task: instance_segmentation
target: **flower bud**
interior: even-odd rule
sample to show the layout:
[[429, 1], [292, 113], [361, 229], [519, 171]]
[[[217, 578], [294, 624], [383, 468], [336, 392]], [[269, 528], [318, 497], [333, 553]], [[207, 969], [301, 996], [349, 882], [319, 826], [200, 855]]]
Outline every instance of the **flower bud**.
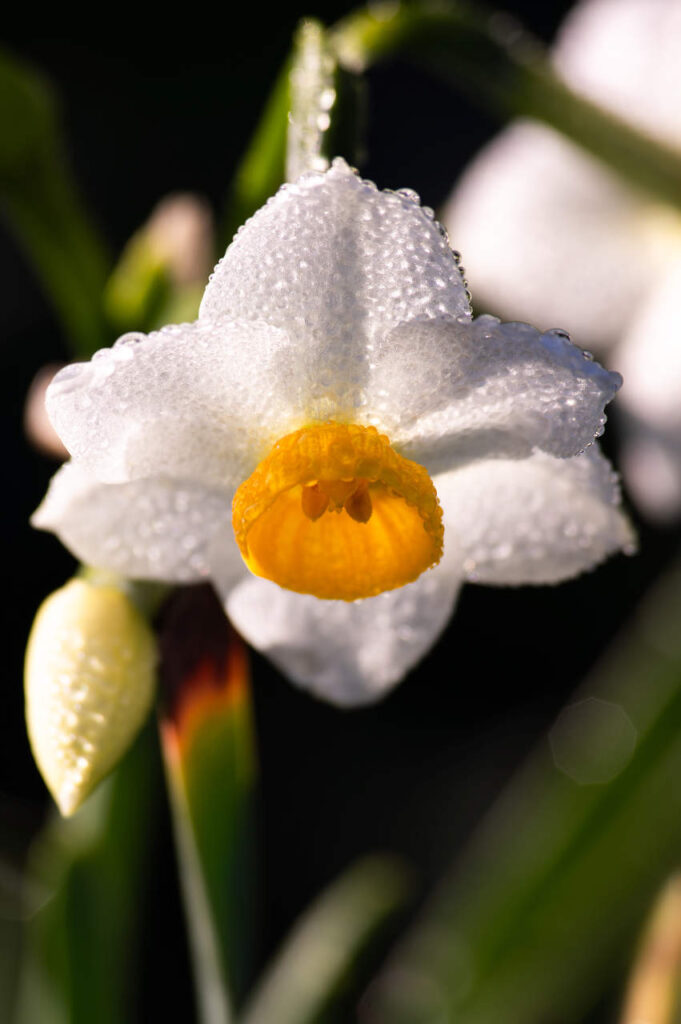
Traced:
[[75, 578], [47, 598], [37, 613], [27, 646], [25, 666], [26, 716], [29, 736], [36, 763], [62, 814], [69, 817], [124, 754], [144, 721], [155, 691], [156, 642], [148, 623], [127, 596], [119, 588]]
[[164, 322], [195, 318], [206, 278], [214, 262], [212, 217], [208, 204], [199, 197], [188, 193], [178, 193], [166, 197], [156, 207], [147, 221], [129, 240], [106, 286], [104, 300], [107, 315], [116, 329], [124, 331], [136, 330], [143, 324], [158, 326]]

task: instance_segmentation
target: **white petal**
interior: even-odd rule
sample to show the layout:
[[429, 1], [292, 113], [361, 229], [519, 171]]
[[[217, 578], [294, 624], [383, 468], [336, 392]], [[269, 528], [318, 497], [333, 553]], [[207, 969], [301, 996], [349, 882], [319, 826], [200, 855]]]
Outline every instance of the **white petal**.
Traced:
[[681, 431], [681, 321], [679, 317], [679, 304], [681, 296], [681, 244], [678, 259], [650, 293], [648, 302], [642, 305], [617, 351], [617, 359], [622, 368], [626, 383], [622, 390], [622, 407], [650, 427], [665, 431]]
[[233, 583], [244, 573], [243, 565], [230, 528], [225, 537], [224, 528], [231, 521], [230, 494], [161, 478], [154, 478], [118, 485], [100, 484], [72, 462], [62, 467], [53, 478], [45, 498], [32, 519], [33, 526], [55, 532], [67, 547], [83, 562], [128, 577], [183, 582], [205, 579], [216, 574], [215, 566], [219, 565], [221, 582]]
[[229, 595], [226, 606], [228, 614], [236, 627], [253, 646], [268, 656], [291, 680], [318, 697], [342, 706], [367, 704], [379, 699], [403, 677], [425, 654], [435, 642], [451, 615], [460, 583], [459, 561], [452, 553], [437, 568], [426, 572], [415, 583], [359, 602], [326, 601], [284, 590], [270, 582], [253, 577], [239, 584]]
[[99, 351], [89, 363], [73, 364], [59, 373], [46, 393], [48, 412], [66, 446], [88, 472], [106, 482], [117, 483], [141, 477], [163, 475], [229, 489], [238, 485], [277, 438], [290, 429], [290, 399], [295, 397], [296, 375], [287, 362], [288, 340], [282, 332], [262, 324], [199, 322], [165, 328], [147, 335], [126, 335], [112, 348]]
[[616, 341], [648, 287], [651, 274], [661, 267], [667, 253], [647, 224], [645, 201], [596, 160], [548, 128], [529, 122], [517, 122], [486, 146], [467, 169], [448, 202], [443, 216], [454, 244], [461, 249], [477, 309], [485, 308], [511, 319], [528, 319], [544, 328], [561, 326], [580, 338], [585, 345], [601, 350]]
[[419, 316], [462, 315], [470, 311], [465, 285], [448, 243], [432, 218], [419, 206], [416, 195], [378, 191], [373, 184], [363, 181], [339, 159], [326, 174], [311, 174], [284, 188], [241, 229], [217, 267], [203, 299], [199, 316], [238, 319], [260, 319], [286, 330], [307, 355], [310, 378], [342, 400], [353, 404], [352, 391], [360, 388], [367, 369], [367, 346], [400, 322]]
[[681, 259], [679, 259], [651, 293], [648, 302], [642, 306], [616, 354], [626, 376], [619, 407], [626, 442], [622, 454], [622, 467], [629, 487], [637, 502], [650, 518], [670, 521], [681, 512], [681, 324], [679, 320], [679, 297], [681, 293]]
[[527, 455], [536, 447], [560, 457], [574, 456], [601, 433], [604, 421], [603, 406], [612, 398], [621, 382], [619, 375], [606, 371], [572, 343], [563, 332], [541, 334], [527, 324], [503, 324], [494, 318], [483, 316], [474, 321], [440, 321], [416, 322], [398, 327], [375, 353], [375, 395], [371, 403], [381, 416], [380, 423], [398, 449], [433, 472], [441, 472], [467, 460], [484, 456]]
[[681, 146], [681, 108], [678, 99], [681, 94], [681, 6], [677, 0], [587, 0], [575, 6], [563, 24], [556, 47], [555, 62], [560, 73], [572, 86], [619, 116], [635, 123], [641, 130], [673, 145]]
[[555, 583], [590, 569], [610, 554], [621, 549], [630, 551], [635, 543], [631, 527], [619, 508], [619, 492], [616, 478], [609, 464], [595, 447], [572, 459], [557, 459], [540, 452], [525, 460], [485, 460], [436, 478], [435, 482], [444, 512], [445, 531], [454, 534], [464, 556], [464, 569], [469, 579], [476, 582], [509, 585]]
[[681, 436], [676, 432], [666, 432], [651, 430], [625, 416], [623, 420], [623, 432], [625, 437], [619, 461], [629, 491], [639, 507], [648, 518], [659, 523], [669, 524], [677, 520], [681, 509]]

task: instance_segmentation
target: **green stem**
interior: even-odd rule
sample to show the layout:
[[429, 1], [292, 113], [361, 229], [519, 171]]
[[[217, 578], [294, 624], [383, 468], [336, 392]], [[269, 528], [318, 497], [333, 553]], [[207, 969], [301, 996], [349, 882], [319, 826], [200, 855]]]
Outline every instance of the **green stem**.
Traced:
[[282, 949], [259, 981], [238, 1024], [319, 1024], [330, 1019], [341, 1019], [336, 1012], [350, 981], [357, 982], [362, 958], [385, 927], [404, 906], [410, 894], [411, 880], [405, 867], [394, 858], [375, 855], [356, 863], [315, 900], [297, 922]]
[[339, 66], [329, 34], [319, 22], [307, 19], [302, 22], [297, 32], [290, 75], [290, 111], [288, 121], [286, 175], [288, 181], [293, 181], [306, 171], [326, 169], [335, 155], [344, 155], [351, 163], [359, 162], [363, 121], [363, 95], [361, 89], [362, 79]]
[[319, 22], [309, 19], [302, 22], [296, 35], [293, 54], [293, 62], [289, 77], [289, 96], [290, 106], [287, 137], [286, 179], [293, 182], [306, 171], [325, 170], [328, 166], [328, 159], [323, 152], [323, 142], [331, 123], [331, 110], [335, 103], [334, 76], [336, 61], [327, 42], [325, 30]]
[[105, 277], [103, 272], [104, 262], [87, 223], [77, 212], [77, 204], [64, 179], [53, 178], [51, 182], [44, 180], [38, 185], [40, 178], [47, 179], [50, 173], [41, 168], [31, 175], [32, 188], [24, 190], [6, 191], [2, 197], [5, 214], [30, 258], [60, 318], [73, 354], [86, 358], [108, 341], [101, 305], [101, 298]]
[[553, 72], [544, 46], [514, 25], [512, 32], [499, 30], [500, 19], [495, 19], [490, 12], [462, 0], [445, 5], [405, 4], [357, 10], [331, 30], [331, 39], [341, 64], [357, 72], [388, 58], [405, 57], [425, 66], [477, 100], [507, 117], [526, 116], [545, 122], [605, 162], [633, 185], [681, 209], [681, 153], [644, 134], [570, 90]]
[[351, 162], [360, 163], [364, 122], [364, 96], [362, 79], [338, 64], [326, 30], [317, 21], [303, 20], [298, 30], [292, 52], [279, 73], [256, 130], [233, 179], [225, 207], [219, 241], [222, 248], [229, 244], [239, 227], [260, 208], [285, 180], [293, 180], [306, 170], [327, 166], [334, 156], [343, 155]]
[[231, 241], [238, 228], [274, 193], [285, 179], [286, 142], [289, 104], [289, 81], [290, 59], [285, 64], [278, 75], [255, 132], [233, 178], [226, 201], [218, 243], [222, 251]]
[[252, 799], [256, 769], [247, 651], [227, 625], [222, 607], [209, 586], [180, 591], [164, 612], [160, 640], [161, 654], [160, 677], [162, 704], [160, 723], [163, 755], [178, 850], [178, 864], [189, 930], [200, 1020], [205, 1024], [228, 1024], [248, 982], [253, 912], [251, 901], [252, 847]]
[[115, 1024], [132, 1019], [135, 1000], [134, 975], [129, 968], [139, 955], [139, 913], [150, 856], [149, 837], [154, 835], [155, 811], [154, 791], [159, 774], [158, 754], [152, 727], [147, 727], [110, 778], [101, 785], [74, 817], [66, 821], [54, 815], [37, 840], [31, 855], [29, 882], [48, 896], [38, 908], [33, 908], [26, 924], [19, 978], [19, 994], [12, 1024], [90, 1024]]

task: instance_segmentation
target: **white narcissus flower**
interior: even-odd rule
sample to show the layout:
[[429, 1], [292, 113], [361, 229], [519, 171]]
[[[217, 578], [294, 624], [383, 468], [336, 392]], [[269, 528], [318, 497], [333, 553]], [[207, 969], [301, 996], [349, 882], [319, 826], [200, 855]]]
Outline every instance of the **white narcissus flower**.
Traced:
[[461, 580], [507, 584], [555, 582], [585, 570], [632, 541], [611, 468], [591, 442], [602, 431], [604, 403], [612, 398], [621, 380], [585, 356], [561, 331], [543, 334], [524, 324], [503, 324], [491, 317], [472, 319], [466, 286], [443, 231], [411, 192], [380, 192], [338, 159], [327, 173], [313, 173], [284, 188], [241, 229], [208, 284], [197, 321], [149, 334], [124, 336], [113, 347], [59, 373], [48, 393], [48, 412], [73, 459], [56, 474], [33, 523], [55, 532], [83, 561], [132, 577], [187, 582], [212, 577], [238, 630], [297, 683], [336, 703], [349, 705], [375, 700], [429, 650], [451, 614]]
[[[576, 334], [585, 345], [603, 353], [622, 371], [625, 383], [618, 405], [627, 428], [622, 461], [626, 479], [639, 505], [650, 515], [667, 519], [681, 512], [681, 337], [678, 324], [678, 302], [681, 291], [681, 213], [635, 190], [599, 161], [551, 129], [532, 121], [517, 121], [484, 148], [464, 174], [445, 208], [444, 221], [464, 252], [467, 270], [476, 284], [476, 300], [503, 316], [533, 320], [543, 326], [558, 322]], [[553, 54], [555, 69], [569, 86], [654, 138], [681, 151], [681, 4], [676, 0], [585, 0], [574, 8], [562, 26]]]

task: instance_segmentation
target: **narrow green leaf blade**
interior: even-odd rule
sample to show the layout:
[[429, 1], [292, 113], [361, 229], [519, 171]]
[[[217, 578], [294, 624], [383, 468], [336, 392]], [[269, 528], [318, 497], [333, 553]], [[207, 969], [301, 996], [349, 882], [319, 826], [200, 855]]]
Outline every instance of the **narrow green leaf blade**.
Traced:
[[275, 193], [285, 179], [286, 148], [288, 124], [290, 59], [283, 66], [268, 98], [259, 123], [246, 151], [237, 169], [229, 189], [222, 219], [219, 244], [222, 251], [230, 243], [238, 228], [262, 206], [269, 196]]
[[234, 176], [226, 202], [220, 240], [223, 248], [230, 243], [238, 228], [259, 209], [284, 181], [293, 179], [306, 170], [324, 166], [335, 156], [344, 156], [351, 162], [360, 162], [363, 154], [364, 110], [363, 82], [354, 74], [339, 66], [328, 32], [317, 20], [304, 19], [299, 26], [291, 53], [281, 70], [267, 101], [257, 128]]
[[157, 203], [146, 220], [134, 233], [125, 246], [107, 282], [104, 297], [104, 306], [111, 328], [117, 335], [130, 331], [151, 331], [170, 323], [185, 322], [196, 319], [206, 280], [215, 262], [213, 218], [208, 203], [193, 193], [171, 193]]
[[92, 1024], [116, 1024], [132, 1018], [134, 965], [139, 932], [137, 916], [148, 852], [148, 839], [153, 813], [153, 790], [159, 772], [153, 730], [147, 727], [111, 777], [103, 783], [70, 820], [53, 817], [35, 846], [30, 880], [47, 893], [43, 903], [30, 915], [25, 932], [19, 995], [14, 1024]]
[[166, 613], [162, 633], [161, 682], [168, 701], [161, 720], [162, 747], [177, 839], [181, 878], [193, 952], [199, 1006], [204, 1024], [222, 1024], [232, 1019], [232, 1003], [242, 995], [248, 975], [252, 912], [251, 902], [252, 796], [256, 772], [247, 651], [229, 625], [211, 587], [198, 587], [177, 594]]
[[[634, 939], [656, 890], [677, 864], [681, 845], [681, 660], [681, 571], [679, 567], [646, 599], [630, 629], [624, 632], [605, 663], [588, 679], [576, 706], [581, 716], [585, 700], [613, 713], [599, 714], [576, 735], [566, 770], [557, 725], [539, 749], [496, 804], [455, 872], [434, 898], [396, 958], [376, 998], [386, 1018], [398, 1024], [446, 1020], [464, 1024], [541, 1024], [560, 1006], [561, 1021], [576, 1022], [630, 956]], [[602, 776], [603, 752], [613, 748], [613, 733], [629, 720], [635, 743], [619, 745], [620, 764], [612, 760], [610, 781]], [[397, 977], [409, 980], [402, 988], [394, 982]]]
[[75, 355], [87, 356], [107, 341], [102, 305], [102, 293], [106, 272], [105, 252], [73, 180], [65, 153], [55, 101], [50, 86], [31, 68], [0, 50], [0, 136], [3, 142], [0, 158], [0, 208], [24, 247], [60, 317]]
[[360, 958], [385, 924], [404, 905], [410, 890], [408, 873], [399, 861], [385, 856], [373, 856], [358, 862], [328, 888], [301, 917], [276, 959], [260, 982], [240, 1020], [240, 1024], [313, 1024], [322, 1020], [349, 982]]

